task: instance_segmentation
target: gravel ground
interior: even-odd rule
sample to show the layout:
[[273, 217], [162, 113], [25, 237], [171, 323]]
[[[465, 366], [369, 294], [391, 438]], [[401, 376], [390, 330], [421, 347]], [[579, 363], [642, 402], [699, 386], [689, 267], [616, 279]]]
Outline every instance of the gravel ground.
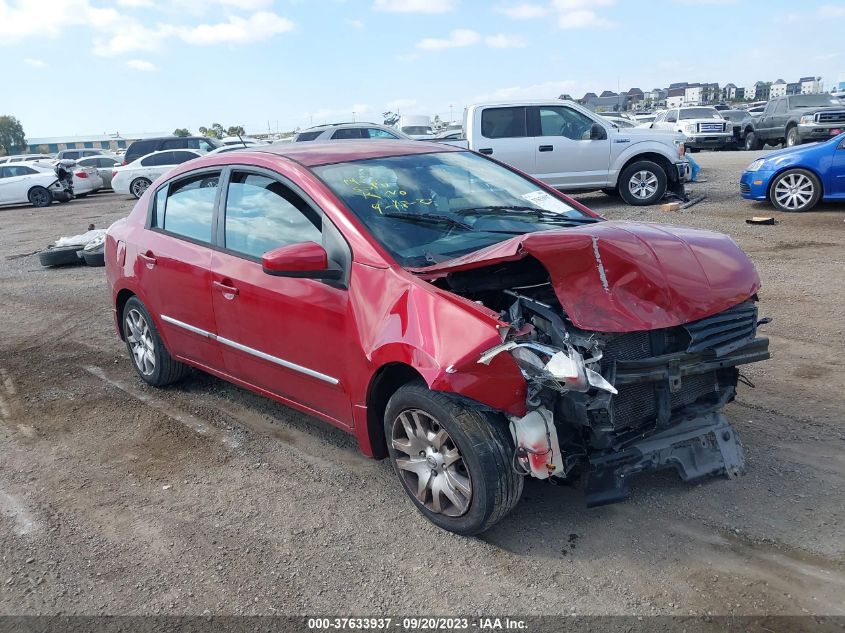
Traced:
[[[153, 390], [139, 382], [113, 329], [103, 268], [42, 269], [34, 252], [59, 235], [82, 232], [90, 221], [103, 228], [129, 211], [134, 201], [106, 193], [46, 209], [0, 208], [0, 596], [1, 614], [456, 614], [845, 614], [845, 494], [845, 370], [843, 366], [845, 205], [826, 205], [806, 215], [782, 214], [738, 198], [738, 177], [753, 153], [698, 153], [707, 182], [689, 187], [708, 198], [685, 213], [629, 208], [599, 193], [577, 197], [607, 217], [685, 224], [727, 232], [752, 256], [762, 275], [761, 314], [775, 318], [763, 331], [771, 337], [773, 360], [743, 369], [757, 389], [743, 388], [727, 413], [738, 428], [748, 454], [748, 474], [736, 480], [716, 479], [689, 486], [669, 472], [638, 478], [630, 502], [588, 510], [577, 487], [555, 487], [531, 479], [515, 512], [481, 538], [461, 538], [436, 529], [416, 512], [386, 464], [361, 457], [352, 439], [327, 425], [199, 372], [171, 389]], [[776, 226], [747, 226], [745, 218], [763, 213], [776, 216]]]

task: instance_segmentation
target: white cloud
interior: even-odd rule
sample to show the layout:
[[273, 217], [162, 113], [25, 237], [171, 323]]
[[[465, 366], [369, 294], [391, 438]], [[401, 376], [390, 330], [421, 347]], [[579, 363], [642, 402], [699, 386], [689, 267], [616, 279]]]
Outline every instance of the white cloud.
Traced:
[[459, 0], [374, 0], [373, 9], [379, 11], [401, 13], [418, 13], [433, 14], [450, 12], [456, 9]]
[[161, 25], [154, 29], [150, 29], [131, 19], [127, 19], [124, 23], [110, 31], [107, 35], [94, 37], [92, 50], [94, 54], [99, 56], [110, 57], [137, 51], [150, 52], [158, 51], [161, 47], [168, 34], [166, 25]]
[[450, 32], [449, 37], [444, 39], [430, 38], [425, 38], [416, 43], [416, 47], [425, 50], [442, 50], [452, 48], [459, 48], [474, 45], [481, 41], [481, 35], [475, 31], [468, 29], [456, 29]]
[[31, 58], [27, 58], [23, 61], [29, 65], [36, 68], [43, 68], [47, 66], [45, 62], [39, 59]]
[[529, 19], [542, 17], [548, 14], [550, 10], [549, 8], [538, 4], [525, 3], [495, 8], [496, 12], [501, 13], [512, 19]]
[[528, 45], [526, 40], [522, 36], [502, 34], [497, 34], [495, 35], [485, 37], [485, 43], [492, 48], [523, 48]]
[[127, 66], [136, 70], [147, 72], [154, 72], [158, 70], [158, 69], [155, 65], [148, 61], [136, 59], [126, 61]]
[[839, 5], [827, 4], [822, 6], [818, 8], [818, 13], [821, 17], [832, 18], [840, 18], [845, 17], [845, 6]]
[[231, 16], [227, 22], [212, 24], [202, 24], [190, 27], [164, 27], [165, 32], [171, 33], [189, 44], [200, 45], [209, 45], [225, 43], [234, 44], [252, 43], [268, 39], [278, 34], [290, 31], [294, 28], [294, 24], [291, 20], [270, 12], [258, 12], [245, 19], [237, 16]]
[[562, 29], [593, 28], [608, 28], [614, 26], [614, 23], [598, 15], [594, 11], [587, 9], [560, 13], [558, 17], [558, 26]]
[[366, 26], [365, 25], [364, 21], [359, 19], [351, 19], [353, 20], [348, 20], [348, 24], [354, 28], [357, 29], [362, 29]]

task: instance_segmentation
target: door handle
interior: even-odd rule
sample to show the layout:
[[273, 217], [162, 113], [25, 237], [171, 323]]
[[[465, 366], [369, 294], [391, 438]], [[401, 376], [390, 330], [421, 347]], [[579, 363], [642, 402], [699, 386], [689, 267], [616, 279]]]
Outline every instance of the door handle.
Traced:
[[492, 155], [493, 153], [493, 149], [491, 148], [480, 148], [482, 149], [478, 149], [479, 153], [487, 155]]
[[143, 253], [139, 254], [139, 258], [144, 261], [147, 267], [151, 269], [157, 264], [157, 260], [149, 250], [147, 253]]
[[236, 288], [225, 283], [217, 281], [214, 281], [213, 284], [214, 287], [221, 291], [225, 298], [232, 299], [239, 294], [239, 290]]
[[554, 150], [554, 146], [552, 145], [543, 145], [539, 146], [539, 151], [542, 152], [549, 152]]

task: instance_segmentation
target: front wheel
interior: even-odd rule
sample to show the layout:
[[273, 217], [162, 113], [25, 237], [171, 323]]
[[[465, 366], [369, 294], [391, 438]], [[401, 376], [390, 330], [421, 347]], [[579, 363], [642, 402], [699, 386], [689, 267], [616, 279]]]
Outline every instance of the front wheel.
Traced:
[[487, 414], [448, 395], [430, 390], [423, 384], [409, 384], [400, 388], [391, 398], [386, 409], [384, 425], [391, 463], [406, 492], [421, 513], [434, 524], [446, 530], [463, 535], [474, 535], [486, 530], [504, 517], [517, 503], [522, 493], [523, 479], [512, 467], [514, 447], [505, 420], [497, 416]]
[[762, 149], [762, 143], [754, 132], [748, 132], [745, 138], [745, 149], [748, 151], [757, 151]]
[[793, 147], [801, 144], [801, 140], [798, 132], [797, 127], [791, 127], [787, 133], [786, 142], [786, 147]]
[[145, 178], [137, 178], [131, 182], [130, 187], [130, 191], [132, 195], [136, 198], [142, 197], [146, 190], [151, 185], [151, 181]]
[[624, 169], [620, 177], [618, 187], [619, 193], [626, 203], [635, 206], [644, 206], [654, 204], [663, 198], [667, 187], [667, 174], [661, 166], [651, 161], [636, 161]]
[[817, 204], [821, 196], [821, 186], [817, 177], [811, 172], [801, 169], [791, 169], [777, 176], [770, 188], [769, 197], [773, 205], [781, 211], [794, 212], [801, 212], [809, 210]]
[[150, 315], [143, 303], [136, 297], [131, 297], [124, 306], [123, 315], [123, 332], [127, 347], [138, 375], [148, 384], [158, 387], [170, 384], [184, 377], [189, 371], [189, 367], [173, 359], [165, 347]]

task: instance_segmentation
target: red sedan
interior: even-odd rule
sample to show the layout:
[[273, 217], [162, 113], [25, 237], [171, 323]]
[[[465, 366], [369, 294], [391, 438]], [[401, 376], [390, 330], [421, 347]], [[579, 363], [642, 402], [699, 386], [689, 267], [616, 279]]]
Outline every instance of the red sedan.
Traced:
[[355, 435], [365, 455], [390, 459], [407, 493], [426, 518], [461, 535], [479, 533], [503, 517], [519, 500], [525, 476], [554, 480], [581, 480], [589, 506], [624, 500], [631, 474], [671, 466], [686, 480], [719, 473], [733, 475], [744, 469], [744, 453], [722, 408], [735, 397], [740, 365], [768, 358], [768, 340], [757, 336], [757, 273], [745, 254], [725, 235], [673, 226], [605, 221], [571, 199], [533, 179], [481, 155], [438, 144], [398, 141], [268, 146], [188, 161], [151, 185], [128, 217], [109, 229], [105, 260], [117, 327], [141, 379], [155, 387], [172, 383], [195, 367], [323, 419]]

